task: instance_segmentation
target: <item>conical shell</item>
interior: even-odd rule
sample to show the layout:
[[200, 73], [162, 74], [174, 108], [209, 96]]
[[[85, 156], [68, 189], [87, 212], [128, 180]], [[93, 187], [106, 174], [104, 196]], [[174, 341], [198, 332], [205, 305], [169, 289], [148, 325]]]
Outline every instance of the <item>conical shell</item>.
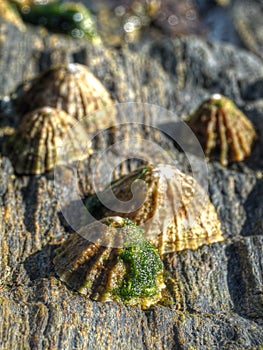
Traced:
[[86, 202], [87, 207], [93, 215], [99, 214], [101, 216], [117, 215], [128, 218], [145, 229], [146, 237], [151, 243], [157, 247], [161, 255], [172, 252], [187, 249], [196, 249], [205, 244], [210, 244], [215, 242], [219, 242], [224, 240], [215, 208], [210, 201], [203, 188], [190, 176], [184, 174], [174, 167], [167, 165], [154, 166], [150, 165], [139, 169], [113, 183], [111, 187], [102, 192], [97, 194], [96, 213], [93, 213], [90, 203], [96, 203], [88, 198]]
[[110, 217], [101, 221], [87, 226], [85, 234], [82, 236], [78, 234], [72, 234], [56, 252], [56, 256], [54, 260], [55, 271], [60, 277], [64, 281], [72, 288], [80, 293], [98, 301], [121, 301], [130, 305], [141, 305], [144, 309], [156, 303], [160, 300], [162, 296], [161, 292], [165, 287], [163, 280], [163, 265], [157, 251], [143, 236], [143, 231], [130, 221], [119, 217]]
[[15, 134], [10, 137], [7, 144], [7, 152], [12, 161], [17, 173], [22, 174], [42, 174], [53, 169], [56, 165], [65, 164], [85, 158], [92, 152], [87, 144], [86, 131], [77, 123], [75, 119], [63, 111], [48, 107], [44, 107], [36, 110], [24, 116]]
[[[49, 106], [66, 111], [69, 114], [79, 120], [83, 119], [88, 131], [93, 132], [99, 129], [103, 129], [111, 126], [115, 119], [115, 112], [114, 107], [108, 109], [103, 114], [103, 108], [113, 106], [114, 103], [109, 93], [99, 80], [92, 74], [86, 66], [72, 63], [65, 66], [51, 68], [33, 81], [32, 85], [29, 89], [18, 101], [18, 108], [21, 113], [27, 112], [43, 106]], [[93, 112], [100, 110], [102, 111], [94, 117]]]
[[209, 99], [202, 103], [190, 118], [189, 125], [196, 135], [203, 148], [207, 158], [213, 157], [218, 158], [218, 152], [221, 165], [227, 166], [230, 161], [242, 161], [250, 155], [253, 142], [256, 138], [256, 133], [252, 124], [248, 118], [237, 108], [231, 100], [219, 94], [215, 94]]

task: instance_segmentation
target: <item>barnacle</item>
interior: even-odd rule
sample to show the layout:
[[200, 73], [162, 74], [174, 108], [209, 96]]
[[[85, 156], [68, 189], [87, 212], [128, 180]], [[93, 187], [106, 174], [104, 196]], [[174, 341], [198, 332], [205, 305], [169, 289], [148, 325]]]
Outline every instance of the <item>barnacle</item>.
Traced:
[[223, 241], [220, 225], [216, 212], [205, 191], [192, 177], [183, 173], [173, 166], [169, 165], [148, 165], [138, 169], [114, 182], [102, 192], [86, 199], [86, 205], [89, 211], [95, 216], [102, 217], [112, 215], [117, 215], [128, 218], [145, 229], [145, 236], [153, 245], [157, 247], [161, 255], [166, 253], [188, 249], [196, 249], [205, 244]]
[[[31, 87], [20, 98], [18, 102], [18, 110], [22, 113], [44, 106], [49, 106], [64, 110], [69, 114], [79, 120], [86, 116], [83, 120], [87, 127], [88, 131], [92, 132], [98, 129], [108, 127], [112, 122], [114, 118], [114, 111], [111, 107], [109, 112], [103, 114], [103, 109], [107, 106], [112, 106], [114, 103], [105, 87], [102, 84], [89, 70], [86, 66], [72, 63], [67, 65], [58, 67], [52, 67], [34, 80]], [[98, 110], [102, 110], [98, 118], [86, 117]]]
[[91, 152], [87, 147], [86, 140], [86, 132], [80, 125], [76, 125], [76, 120], [65, 112], [60, 110], [55, 109], [48, 107], [43, 107], [25, 115], [15, 133], [9, 139], [6, 146], [6, 150], [14, 165], [16, 172], [22, 174], [41, 174], [51, 170], [57, 165], [62, 164], [81, 159], [88, 156]]
[[134, 223], [129, 220], [118, 217], [109, 217], [88, 226], [84, 236], [77, 234], [72, 234], [56, 251], [56, 256], [54, 260], [55, 271], [60, 277], [64, 281], [72, 288], [94, 300], [101, 301], [121, 301], [126, 304], [133, 305], [141, 305], [142, 308], [146, 308], [158, 302], [162, 297], [162, 291], [165, 287], [163, 279], [163, 265], [156, 248], [154, 247], [145, 239], [143, 230], [137, 227]]
[[201, 104], [190, 118], [189, 125], [196, 135], [203, 148], [207, 158], [214, 157], [218, 158], [218, 152], [221, 165], [227, 166], [229, 161], [243, 161], [245, 157], [250, 155], [253, 142], [256, 138], [256, 133], [252, 124], [248, 119], [234, 104], [231, 100], [219, 94], [215, 94]]
[[25, 22], [37, 25], [42, 25], [54, 32], [63, 33], [67, 34], [75, 38], [86, 38], [93, 42], [100, 43], [101, 41], [96, 29], [95, 21], [90, 11], [81, 3], [67, 2], [63, 3], [55, 1], [50, 2], [44, 1], [14, 1], [15, 2], [20, 13]]

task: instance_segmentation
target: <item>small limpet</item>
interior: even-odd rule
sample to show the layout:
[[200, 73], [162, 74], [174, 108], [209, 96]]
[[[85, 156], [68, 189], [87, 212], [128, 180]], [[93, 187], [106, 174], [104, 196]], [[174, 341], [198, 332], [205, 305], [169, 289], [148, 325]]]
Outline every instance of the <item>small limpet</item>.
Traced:
[[11, 159], [17, 173], [22, 174], [42, 174], [51, 170], [57, 165], [64, 164], [82, 159], [88, 157], [91, 151], [87, 144], [86, 132], [79, 123], [76, 126], [76, 120], [65, 112], [63, 111], [48, 107], [44, 107], [33, 111], [24, 116], [17, 130], [8, 140], [6, 146], [6, 153]]
[[234, 161], [240, 162], [250, 155], [253, 142], [256, 138], [256, 133], [252, 123], [250, 121], [235, 105], [230, 99], [219, 94], [213, 94], [208, 100], [204, 101], [190, 117], [188, 124], [196, 135], [204, 151], [207, 158], [218, 158], [218, 152], [220, 162], [223, 166], [227, 166], [229, 162]]

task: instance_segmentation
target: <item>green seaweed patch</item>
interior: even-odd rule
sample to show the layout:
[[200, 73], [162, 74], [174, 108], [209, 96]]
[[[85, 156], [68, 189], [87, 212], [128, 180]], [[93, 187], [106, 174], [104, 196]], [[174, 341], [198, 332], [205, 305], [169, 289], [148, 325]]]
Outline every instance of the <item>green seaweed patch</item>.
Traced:
[[119, 259], [122, 259], [126, 267], [126, 273], [123, 279], [121, 286], [114, 291], [119, 297], [125, 301], [127, 301], [133, 298], [139, 298], [152, 297], [161, 291], [158, 289], [158, 276], [163, 273], [163, 265], [157, 250], [154, 246], [143, 237], [143, 230], [139, 229], [135, 224], [130, 222], [129, 225], [133, 226], [134, 230], [130, 231], [131, 237], [126, 243], [126, 247], [122, 249]]
[[18, 8], [24, 21], [36, 25], [41, 25], [54, 32], [67, 34], [77, 39], [86, 38], [89, 40], [100, 42], [100, 39], [98, 35], [93, 17], [90, 11], [81, 3], [67, 3], [54, 2], [43, 5], [35, 5], [28, 7], [24, 7]]

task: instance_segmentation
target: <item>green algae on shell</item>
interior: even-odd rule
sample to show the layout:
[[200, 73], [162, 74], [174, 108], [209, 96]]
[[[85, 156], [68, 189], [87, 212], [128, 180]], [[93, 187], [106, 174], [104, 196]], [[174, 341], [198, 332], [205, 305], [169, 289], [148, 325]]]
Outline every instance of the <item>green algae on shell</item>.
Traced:
[[18, 8], [24, 21], [36, 25], [41, 25], [54, 32], [67, 34], [77, 39], [86, 38], [91, 41], [97, 43], [102, 43], [97, 32], [95, 21], [93, 16], [86, 6], [81, 3], [67, 2], [63, 3], [55, 1], [57, 2], [53, 2], [42, 4], [35, 4], [25, 5], [22, 3]]
[[[109, 93], [103, 85], [91, 72], [87, 66], [75, 63], [71, 63], [67, 65], [52, 67], [35, 79], [33, 81], [29, 89], [22, 94], [18, 99], [17, 104], [17, 108], [20, 113], [24, 113], [44, 106], [48, 106], [63, 110], [77, 119], [83, 121], [88, 131], [91, 132], [111, 126], [115, 119], [115, 112], [114, 107], [109, 109], [104, 113], [104, 108], [113, 106], [114, 102]], [[96, 119], [92, 114], [96, 111], [101, 111]]]
[[[190, 176], [183, 173], [173, 166], [167, 165], [147, 165], [147, 166], [139, 168], [129, 174], [122, 177], [114, 182], [103, 191], [86, 199], [85, 204], [92, 215], [99, 217], [104, 217], [112, 215], [117, 215], [128, 218], [144, 228], [145, 232], [145, 236], [154, 246], [158, 248], [160, 255], [167, 253], [188, 249], [196, 249], [205, 244], [210, 244], [216, 242], [220, 242], [224, 240], [216, 211], [203, 188]], [[115, 206], [116, 202], [122, 203], [118, 211]], [[125, 206], [125, 212], [121, 210], [123, 202]], [[102, 199], [103, 205], [99, 199]]]
[[219, 94], [213, 94], [208, 100], [204, 101], [190, 117], [188, 124], [196, 135], [204, 151], [207, 158], [219, 158], [220, 162], [223, 166], [227, 166], [229, 162], [234, 161], [240, 162], [250, 155], [253, 143], [257, 136], [253, 125], [250, 121], [235, 105], [230, 99]]
[[[154, 247], [145, 239], [143, 230], [138, 227], [130, 220], [118, 217], [109, 217], [102, 220], [99, 226], [90, 226], [92, 241], [88, 240], [89, 236], [89, 226], [87, 226], [86, 238], [78, 234], [72, 234], [56, 251], [56, 255], [54, 259], [55, 270], [59, 277], [64, 281], [72, 288], [80, 293], [98, 301], [116, 301], [135, 306], [140, 305], [144, 310], [162, 299], [162, 291], [165, 287], [163, 276], [163, 265], [156, 248]], [[99, 231], [98, 238], [94, 237], [94, 227]], [[100, 236], [103, 229], [103, 246]]]
[[88, 156], [92, 152], [87, 146], [86, 132], [79, 123], [76, 126], [76, 120], [65, 112], [63, 111], [48, 107], [43, 107], [27, 114], [23, 118], [15, 133], [8, 139], [6, 146], [6, 153], [11, 159], [17, 173], [22, 174], [42, 174], [51, 170], [57, 165], [68, 163], [82, 159]]

